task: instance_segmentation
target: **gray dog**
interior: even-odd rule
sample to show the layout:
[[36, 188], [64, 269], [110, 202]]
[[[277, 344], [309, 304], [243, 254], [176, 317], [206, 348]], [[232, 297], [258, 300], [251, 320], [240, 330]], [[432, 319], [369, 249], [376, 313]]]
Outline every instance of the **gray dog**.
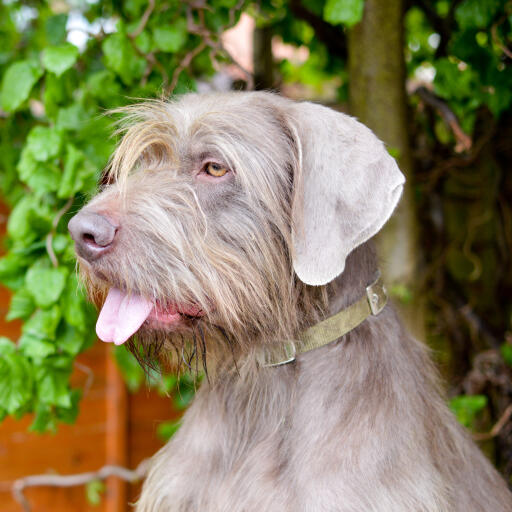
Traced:
[[175, 437], [155, 457], [136, 509], [140, 512], [298, 512], [451, 512], [512, 511], [512, 497], [504, 482], [448, 411], [425, 347], [407, 335], [386, 297], [370, 240], [391, 215], [401, 195], [404, 178], [381, 142], [365, 127], [351, 118], [316, 104], [293, 102], [269, 93], [228, 93], [205, 95], [186, 95], [172, 102], [149, 102], [126, 109], [121, 131], [125, 134], [110, 163], [103, 191], [72, 219], [69, 227], [76, 244], [82, 274], [91, 297], [101, 309], [96, 330], [101, 339], [119, 344], [127, 341], [139, 358], [158, 358], [162, 368], [185, 364], [206, 370], [207, 376]]

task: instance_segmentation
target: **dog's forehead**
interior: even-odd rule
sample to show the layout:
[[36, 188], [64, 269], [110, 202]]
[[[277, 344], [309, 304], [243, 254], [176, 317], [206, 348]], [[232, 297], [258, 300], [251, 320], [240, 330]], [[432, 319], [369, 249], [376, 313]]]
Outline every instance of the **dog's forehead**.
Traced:
[[258, 93], [242, 93], [231, 92], [227, 93], [195, 94], [186, 94], [176, 101], [168, 103], [168, 111], [179, 136], [184, 138], [199, 134], [207, 134], [214, 130], [230, 133], [245, 134], [249, 137], [252, 133], [257, 133], [259, 128], [269, 130], [275, 123], [275, 117], [269, 102], [270, 95]]

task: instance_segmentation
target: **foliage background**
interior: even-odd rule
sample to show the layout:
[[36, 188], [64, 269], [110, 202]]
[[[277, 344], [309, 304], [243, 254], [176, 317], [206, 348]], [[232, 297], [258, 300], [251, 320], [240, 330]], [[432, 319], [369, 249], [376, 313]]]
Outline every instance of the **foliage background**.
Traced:
[[[4, 256], [0, 261], [0, 280], [14, 292], [7, 318], [24, 320], [20, 340], [0, 339], [0, 417], [36, 412], [32, 430], [55, 429], [59, 421], [73, 423], [79, 410], [80, 390], [70, 388], [69, 378], [75, 357], [94, 343], [95, 312], [86, 302], [75, 278], [73, 249], [66, 227], [69, 219], [94, 192], [100, 174], [115, 144], [110, 120], [103, 112], [140, 98], [194, 91], [198, 79], [206, 80], [228, 63], [238, 68], [248, 87], [281, 89], [286, 94], [320, 100], [356, 114], [383, 138], [408, 175], [409, 194], [399, 215], [408, 240], [399, 262], [403, 271], [391, 277], [393, 295], [411, 313], [421, 311], [414, 324], [434, 349], [446, 380], [453, 410], [465, 425], [482, 433], [497, 425], [490, 435], [481, 436], [484, 448], [508, 479], [512, 474], [512, 428], [506, 420], [511, 416], [512, 314], [512, 176], [510, 171], [512, 156], [512, 4], [504, 0], [429, 0], [387, 3], [383, 0], [263, 0], [259, 3], [231, 0], [182, 2], [157, 0], [17, 2], [4, 0], [0, 6], [0, 184], [2, 196], [11, 208]], [[220, 35], [237, 22], [243, 10], [255, 17], [254, 77], [231, 61]], [[116, 355], [130, 388], [136, 389], [145, 379], [129, 354], [121, 348]], [[276, 58], [271, 51], [276, 40], [308, 51], [306, 59]], [[166, 391], [176, 390], [177, 380], [171, 376], [152, 381]], [[394, 126], [403, 127], [398, 142], [389, 141]], [[171, 435], [177, 425], [162, 425], [162, 434]], [[397, 246], [397, 230], [383, 236]], [[372, 85], [362, 98], [357, 94], [367, 83]], [[184, 406], [193, 393], [189, 381], [187, 390]]]

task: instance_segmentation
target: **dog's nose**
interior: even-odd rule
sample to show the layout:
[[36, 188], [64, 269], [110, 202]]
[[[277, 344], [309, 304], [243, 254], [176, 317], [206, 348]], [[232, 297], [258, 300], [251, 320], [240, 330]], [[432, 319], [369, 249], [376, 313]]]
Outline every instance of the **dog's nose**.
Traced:
[[92, 261], [97, 259], [108, 251], [112, 247], [115, 237], [118, 228], [102, 215], [97, 213], [81, 211], [77, 214], [69, 221], [68, 226], [71, 236], [75, 242], [77, 253], [88, 261]]

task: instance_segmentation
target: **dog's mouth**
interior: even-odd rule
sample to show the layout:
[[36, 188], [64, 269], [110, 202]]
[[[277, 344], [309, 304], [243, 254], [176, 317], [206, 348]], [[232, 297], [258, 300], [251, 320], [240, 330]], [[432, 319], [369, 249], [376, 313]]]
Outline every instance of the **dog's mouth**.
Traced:
[[105, 342], [112, 342], [119, 346], [124, 343], [146, 323], [151, 327], [164, 328], [173, 330], [182, 325], [189, 319], [202, 317], [206, 314], [200, 307], [193, 305], [182, 305], [174, 303], [162, 304], [151, 301], [137, 294], [124, 292], [116, 288], [111, 288], [100, 312], [96, 326], [96, 331], [100, 339]]

